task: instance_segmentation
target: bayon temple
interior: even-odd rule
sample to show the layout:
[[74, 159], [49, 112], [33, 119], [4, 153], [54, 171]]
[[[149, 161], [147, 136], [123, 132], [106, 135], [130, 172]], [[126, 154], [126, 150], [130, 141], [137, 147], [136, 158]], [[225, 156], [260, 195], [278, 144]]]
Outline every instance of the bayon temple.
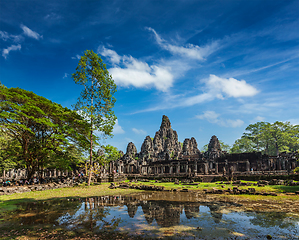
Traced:
[[[298, 153], [281, 153], [277, 156], [264, 155], [260, 152], [256, 152], [235, 154], [230, 154], [222, 150], [218, 138], [212, 135], [206, 152], [201, 152], [198, 148], [195, 137], [186, 138], [182, 144], [178, 140], [178, 135], [176, 131], [172, 129], [170, 121], [164, 114], [160, 128], [155, 134], [154, 139], [147, 135], [141, 147], [141, 151], [137, 152], [136, 146], [131, 142], [128, 144], [125, 155], [121, 150], [121, 157], [115, 161], [110, 162], [108, 165], [101, 169], [101, 173], [97, 177], [97, 181], [121, 181], [127, 178], [133, 177], [152, 178], [183, 178], [200, 178], [205, 181], [210, 181], [217, 176], [224, 176], [228, 177], [241, 175], [286, 175], [294, 172], [292, 170], [299, 166]], [[84, 169], [75, 169], [72, 171], [62, 171], [58, 169], [45, 169], [42, 173], [42, 177], [51, 179], [61, 177], [78, 176], [79, 171], [83, 173]], [[5, 179], [22, 179], [27, 177], [27, 171], [24, 169], [12, 169], [3, 173], [0, 180]]]
[[222, 150], [218, 139], [215, 135], [211, 137], [207, 152], [201, 152], [198, 148], [195, 137], [186, 138], [182, 144], [178, 140], [178, 135], [176, 131], [172, 129], [170, 121], [168, 117], [163, 115], [160, 128], [156, 133], [153, 139], [149, 136], [146, 137], [141, 147], [139, 154], [135, 145], [131, 142], [127, 145], [126, 153], [121, 152], [121, 158], [115, 161], [110, 163], [110, 173], [112, 169], [118, 175], [138, 175], [146, 177], [157, 176], [167, 176], [171, 177], [188, 176], [213, 175], [246, 174], [263, 174], [266, 172], [275, 174], [280, 173], [289, 173], [299, 165], [297, 159], [298, 153], [283, 153], [278, 156], [270, 156], [257, 152], [234, 154], [230, 154]]

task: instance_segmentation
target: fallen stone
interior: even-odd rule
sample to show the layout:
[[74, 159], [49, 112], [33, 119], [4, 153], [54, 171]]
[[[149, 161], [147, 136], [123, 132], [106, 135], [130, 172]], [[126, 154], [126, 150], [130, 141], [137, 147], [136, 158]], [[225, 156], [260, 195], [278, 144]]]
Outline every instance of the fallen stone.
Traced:
[[186, 188], [185, 188], [180, 191], [182, 192], [186, 192], [190, 191]]

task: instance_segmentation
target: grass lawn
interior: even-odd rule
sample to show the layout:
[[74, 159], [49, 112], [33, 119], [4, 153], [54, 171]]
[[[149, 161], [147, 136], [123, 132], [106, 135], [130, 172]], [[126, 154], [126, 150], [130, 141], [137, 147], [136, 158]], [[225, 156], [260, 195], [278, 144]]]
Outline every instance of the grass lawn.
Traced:
[[[176, 189], [187, 188], [191, 190], [198, 190], [209, 189], [213, 188], [226, 190], [230, 188], [236, 187], [236, 185], [228, 184], [220, 184], [220, 182], [206, 183], [208, 182], [195, 183], [199, 185], [191, 185], [182, 183], [178, 184], [174, 184], [173, 182], [165, 182], [161, 183], [159, 182], [157, 183], [153, 180], [149, 182], [147, 182], [129, 183], [132, 185], [140, 185], [138, 184], [147, 185], [164, 186], [166, 190]], [[257, 192], [266, 192], [287, 193], [293, 193], [297, 191], [299, 191], [299, 186], [294, 186], [272, 185], [267, 185], [263, 187], [254, 186], [251, 184], [255, 184], [258, 182], [250, 181], [241, 181], [247, 183], [251, 185], [252, 186], [238, 186], [239, 189], [242, 189], [255, 188]], [[128, 182], [130, 181], [125, 181]]]
[[[51, 199], [59, 198], [80, 197], [100, 196], [111, 195], [127, 195], [133, 193], [137, 193], [141, 190], [129, 189], [109, 189], [108, 187], [111, 183], [103, 183], [98, 185], [72, 187], [41, 191], [36, 191], [21, 193], [17, 193], [10, 195], [4, 195], [0, 196], [0, 212], [9, 208], [10, 205], [13, 205], [21, 201], [33, 201]], [[128, 183], [131, 185], [147, 185], [164, 186], [166, 190], [187, 188], [194, 191], [201, 191], [204, 189], [209, 189], [213, 188], [222, 189], [226, 190], [226, 189], [235, 187], [235, 185], [229, 184], [220, 184], [220, 182], [210, 183], [196, 183], [199, 185], [190, 185], [182, 183], [178, 184], [174, 184], [173, 182], [165, 182], [161, 183], [159, 182], [151, 181], [149, 182]], [[299, 186], [268, 185], [263, 187], [251, 186], [238, 186], [239, 189], [246, 189], [254, 187], [257, 192], [265, 192], [288, 193], [294, 193], [295, 191], [299, 191]], [[252, 184], [257, 182], [247, 182]], [[244, 195], [247, 196], [252, 196], [250, 195]]]

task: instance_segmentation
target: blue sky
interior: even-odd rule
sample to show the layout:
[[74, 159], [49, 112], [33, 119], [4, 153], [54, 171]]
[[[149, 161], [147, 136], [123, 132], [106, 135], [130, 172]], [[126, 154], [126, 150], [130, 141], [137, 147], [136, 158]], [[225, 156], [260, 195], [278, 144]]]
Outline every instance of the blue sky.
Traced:
[[177, 131], [181, 142], [186, 138], [196, 137], [199, 149], [208, 142], [213, 134], [228, 144], [233, 144], [235, 140], [241, 136], [247, 126], [258, 121], [289, 121], [293, 124], [299, 124], [299, 13], [299, 1], [235, 1], [209, 0], [205, 1], [177, 0], [165, 1], [147, 0], [105, 1], [59, 1], [26, 1], [0, 0], [0, 80], [6, 87], [19, 87], [36, 93], [69, 108], [76, 102], [82, 87], [75, 84], [71, 76], [85, 50], [90, 49], [100, 54], [118, 86], [117, 99], [114, 110], [118, 120], [114, 130], [114, 137], [102, 143], [111, 144], [124, 151], [129, 141], [133, 141], [139, 150], [146, 135], [153, 137], [160, 126], [162, 115], [167, 115], [170, 119], [173, 129]]

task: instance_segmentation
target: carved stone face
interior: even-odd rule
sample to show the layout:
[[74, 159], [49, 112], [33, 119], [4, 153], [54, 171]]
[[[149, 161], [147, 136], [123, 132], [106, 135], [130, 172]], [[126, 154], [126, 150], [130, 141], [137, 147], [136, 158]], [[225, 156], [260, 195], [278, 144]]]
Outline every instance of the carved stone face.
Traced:
[[128, 155], [135, 156], [136, 152], [137, 154], [137, 149], [135, 145], [133, 144], [135, 143], [130, 142], [127, 147], [127, 151], [126, 154]]

